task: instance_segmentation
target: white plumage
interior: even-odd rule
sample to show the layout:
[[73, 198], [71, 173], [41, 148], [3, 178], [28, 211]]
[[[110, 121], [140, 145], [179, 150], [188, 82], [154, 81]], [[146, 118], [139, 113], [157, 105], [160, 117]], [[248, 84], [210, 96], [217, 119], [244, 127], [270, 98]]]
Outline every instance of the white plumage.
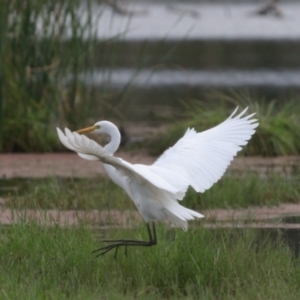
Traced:
[[[76, 132], [72, 132], [66, 128], [64, 133], [57, 128], [58, 135], [62, 143], [71, 150], [77, 152], [80, 157], [89, 160], [98, 160], [102, 162], [109, 177], [118, 185], [125, 190], [136, 206], [144, 220], [148, 223], [152, 221], [160, 221], [173, 224], [187, 230], [187, 220], [204, 217], [199, 213], [184, 207], [177, 202], [184, 198], [187, 189], [190, 185], [198, 192], [203, 192], [208, 189], [221, 178], [232, 160], [242, 146], [246, 145], [258, 125], [257, 120], [252, 118], [254, 114], [244, 116], [248, 108], [236, 115], [237, 107], [229, 118], [217, 126], [198, 134], [194, 129], [187, 129], [185, 134], [175, 145], [164, 152], [153, 165], [131, 164], [113, 155], [120, 145], [120, 134], [118, 129], [112, 122], [102, 121], [89, 128], [77, 131], [81, 133], [88, 132], [103, 133], [111, 135], [111, 141], [103, 147], [87, 137]], [[112, 249], [121, 246], [130, 246], [130, 243], [117, 245], [115, 244], [99, 249], [106, 250], [103, 254]]]

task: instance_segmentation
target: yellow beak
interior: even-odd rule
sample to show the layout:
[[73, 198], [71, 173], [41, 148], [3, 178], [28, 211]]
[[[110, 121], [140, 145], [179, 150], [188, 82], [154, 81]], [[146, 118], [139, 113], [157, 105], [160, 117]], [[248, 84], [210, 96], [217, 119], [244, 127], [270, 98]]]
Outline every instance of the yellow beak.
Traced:
[[80, 134], [84, 133], [88, 133], [93, 131], [99, 128], [96, 126], [92, 126], [82, 129], [75, 131]]

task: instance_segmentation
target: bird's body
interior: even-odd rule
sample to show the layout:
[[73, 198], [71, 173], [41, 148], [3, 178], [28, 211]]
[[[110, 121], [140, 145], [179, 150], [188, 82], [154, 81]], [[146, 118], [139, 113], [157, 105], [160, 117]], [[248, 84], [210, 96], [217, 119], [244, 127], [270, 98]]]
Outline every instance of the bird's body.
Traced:
[[[139, 212], [147, 224], [151, 245], [144, 241], [120, 240], [108, 246], [101, 248], [103, 254], [115, 248], [117, 249], [121, 246], [131, 246], [135, 245], [146, 246], [153, 245], [154, 235], [156, 244], [156, 237], [154, 224], [152, 234], [149, 226], [149, 222], [158, 221], [173, 224], [187, 230], [188, 226], [187, 221], [196, 218], [203, 218], [201, 214], [180, 205], [178, 201], [183, 199], [189, 186], [193, 187], [197, 192], [203, 192], [208, 189], [221, 178], [233, 158], [241, 148], [253, 135], [258, 124], [255, 119], [250, 119], [254, 114], [243, 117], [246, 110], [234, 117], [237, 108], [229, 118], [214, 128], [198, 133], [193, 129], [188, 129], [185, 134], [175, 145], [164, 152], [153, 165], [131, 164], [113, 155], [120, 145], [120, 134], [118, 129], [113, 123], [106, 121], [97, 122], [94, 126], [73, 133], [66, 129], [64, 134], [61, 130], [57, 129], [60, 140], [66, 147], [78, 153], [80, 157], [89, 160], [100, 160], [103, 164], [108, 176], [129, 195], [135, 204]], [[111, 141], [103, 147], [79, 133], [91, 132], [104, 133], [111, 135]]]

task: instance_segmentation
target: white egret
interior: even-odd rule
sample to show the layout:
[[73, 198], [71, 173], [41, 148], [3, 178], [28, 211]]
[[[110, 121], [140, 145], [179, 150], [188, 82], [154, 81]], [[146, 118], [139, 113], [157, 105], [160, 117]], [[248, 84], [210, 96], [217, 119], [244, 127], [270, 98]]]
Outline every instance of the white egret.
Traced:
[[[119, 247], [124, 246], [127, 252], [127, 246], [152, 246], [157, 244], [155, 221], [159, 221], [179, 226], [186, 231], [188, 227], [187, 221], [196, 218], [203, 218], [203, 215], [180, 205], [178, 201], [183, 199], [189, 186], [193, 187], [198, 192], [204, 192], [220, 179], [236, 154], [248, 141], [254, 133], [258, 124], [256, 119], [252, 119], [254, 114], [244, 116], [247, 108], [237, 115], [237, 107], [229, 118], [211, 129], [198, 133], [192, 128], [188, 128], [185, 134], [175, 145], [164, 152], [152, 165], [131, 164], [113, 155], [120, 145], [120, 134], [118, 128], [112, 123], [108, 121], [101, 121], [90, 127], [73, 132], [66, 128], [64, 134], [58, 127], [57, 130], [60, 141], [69, 149], [76, 152], [83, 159], [102, 162], [105, 170], [114, 183], [123, 188], [135, 204], [140, 214], [146, 223], [149, 237], [149, 241], [129, 240], [104, 240], [108, 245], [97, 250], [100, 256], [115, 248], [115, 257]], [[90, 132], [110, 135], [111, 139], [109, 143], [103, 147], [94, 141], [80, 134]]]

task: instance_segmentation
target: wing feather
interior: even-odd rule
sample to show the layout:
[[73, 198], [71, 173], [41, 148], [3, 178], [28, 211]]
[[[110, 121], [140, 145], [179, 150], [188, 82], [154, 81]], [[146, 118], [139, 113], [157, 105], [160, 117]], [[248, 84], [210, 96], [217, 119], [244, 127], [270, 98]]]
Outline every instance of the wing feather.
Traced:
[[[65, 131], [65, 135], [58, 127], [57, 130], [59, 138], [64, 145], [69, 149], [78, 153], [79, 156], [88, 160], [98, 160], [105, 164], [113, 165], [121, 174], [128, 177], [132, 180], [146, 183], [161, 189], [169, 193], [174, 198], [183, 198], [182, 191], [171, 184], [158, 174], [155, 172], [148, 166], [136, 164], [134, 165], [127, 162], [106, 152], [104, 148], [92, 140], [83, 135], [73, 132], [66, 128]], [[172, 174], [168, 170], [162, 169], [159, 173], [166, 175], [167, 173]], [[185, 181], [185, 191], [188, 186], [188, 182], [181, 178], [184, 183]], [[176, 183], [180, 177], [173, 174], [173, 177], [176, 177]], [[158, 170], [161, 168], [157, 167], [154, 169]]]
[[153, 165], [159, 167], [168, 169], [169, 171], [181, 174], [197, 192], [203, 192], [211, 187], [217, 181], [221, 178], [232, 160], [239, 150], [248, 143], [248, 141], [254, 133], [258, 124], [256, 119], [251, 119], [255, 114], [244, 116], [248, 108], [245, 109], [240, 113], [236, 115], [237, 107], [230, 116], [223, 122], [215, 127], [198, 134], [193, 128], [187, 130], [185, 134], [175, 145], [164, 152]]

